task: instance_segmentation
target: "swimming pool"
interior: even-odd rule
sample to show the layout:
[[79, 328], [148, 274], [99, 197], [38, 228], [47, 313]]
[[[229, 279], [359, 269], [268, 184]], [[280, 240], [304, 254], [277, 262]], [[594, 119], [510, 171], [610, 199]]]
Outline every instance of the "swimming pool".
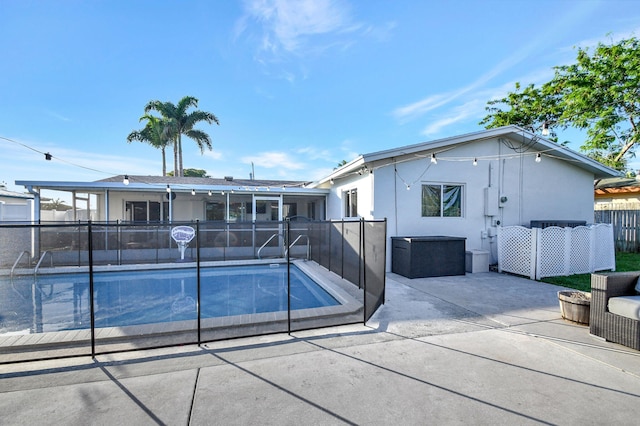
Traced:
[[[195, 267], [163, 270], [140, 270], [109, 272], [95, 272], [94, 277], [94, 294], [95, 326], [99, 328], [151, 324], [192, 320], [196, 320], [197, 280]], [[22, 334], [90, 328], [89, 281], [88, 274], [70, 274], [59, 274], [17, 277], [11, 280], [10, 286], [13, 293], [10, 298], [4, 297], [0, 300], [0, 334]], [[201, 269], [201, 318], [214, 318], [286, 311], [288, 301], [287, 264], [268, 264], [263, 265], [214, 267]], [[336, 298], [295, 266], [291, 264], [291, 310], [300, 310], [340, 305]], [[3, 286], [7, 292], [8, 283], [3, 279]], [[8, 298], [13, 302], [8, 305]]]

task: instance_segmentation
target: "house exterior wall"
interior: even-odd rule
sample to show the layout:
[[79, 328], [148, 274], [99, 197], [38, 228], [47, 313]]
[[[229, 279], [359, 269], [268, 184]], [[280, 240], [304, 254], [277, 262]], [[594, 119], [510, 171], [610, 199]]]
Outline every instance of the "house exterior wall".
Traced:
[[374, 218], [374, 209], [373, 198], [375, 193], [373, 189], [374, 185], [374, 175], [364, 171], [362, 175], [356, 173], [349, 177], [341, 179], [332, 185], [328, 184], [324, 187], [331, 187], [331, 192], [327, 199], [327, 219], [341, 219], [345, 217], [345, 193], [353, 189], [357, 189], [357, 215], [362, 218], [369, 219]]
[[605, 195], [595, 194], [595, 204], [594, 206], [595, 210], [640, 210], [640, 187], [633, 187], [632, 190], [626, 191], [623, 189], [618, 192]]
[[[593, 222], [593, 175], [570, 162], [544, 156], [539, 163], [535, 161], [535, 152], [517, 152], [494, 138], [456, 146], [437, 155], [438, 164], [431, 164], [430, 153], [421, 158], [395, 158], [395, 164], [387, 160], [370, 166], [374, 173], [340, 180], [333, 185], [329, 201], [329, 218], [342, 218], [343, 201], [341, 196], [348, 187], [358, 188], [359, 212], [364, 218], [388, 219], [388, 237], [442, 235], [466, 238], [466, 248], [490, 251], [492, 263], [497, 259], [496, 236], [497, 226], [521, 225], [529, 226], [531, 220], [583, 220], [589, 223]], [[422, 217], [422, 184], [451, 184], [463, 186], [462, 217]], [[391, 250], [387, 250], [387, 270], [391, 264]], [[478, 165], [473, 165], [473, 158], [478, 158]], [[514, 148], [517, 143], [508, 144]], [[370, 212], [368, 205], [373, 206]]]

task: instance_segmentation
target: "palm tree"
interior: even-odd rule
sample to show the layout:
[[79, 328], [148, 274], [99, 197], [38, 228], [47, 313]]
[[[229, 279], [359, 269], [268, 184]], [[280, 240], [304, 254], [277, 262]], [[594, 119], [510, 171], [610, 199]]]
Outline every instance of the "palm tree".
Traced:
[[174, 138], [172, 134], [172, 127], [170, 123], [164, 119], [147, 114], [146, 114], [140, 118], [140, 121], [147, 120], [145, 128], [140, 131], [133, 131], [128, 135], [127, 140], [130, 144], [133, 141], [145, 142], [156, 148], [160, 149], [162, 153], [162, 172], [163, 176], [166, 176], [166, 147], [171, 143]]
[[194, 140], [203, 154], [205, 147], [210, 150], [212, 149], [211, 139], [209, 135], [203, 131], [194, 129], [194, 126], [199, 122], [204, 121], [210, 124], [214, 123], [219, 125], [219, 121], [215, 115], [209, 112], [197, 110], [189, 112], [187, 110], [191, 107], [197, 108], [198, 99], [190, 96], [185, 96], [175, 106], [172, 102], [150, 101], [145, 108], [145, 114], [153, 110], [159, 112], [171, 127], [172, 131], [174, 147], [174, 174], [177, 176], [183, 176], [182, 146], [181, 136], [184, 135]]

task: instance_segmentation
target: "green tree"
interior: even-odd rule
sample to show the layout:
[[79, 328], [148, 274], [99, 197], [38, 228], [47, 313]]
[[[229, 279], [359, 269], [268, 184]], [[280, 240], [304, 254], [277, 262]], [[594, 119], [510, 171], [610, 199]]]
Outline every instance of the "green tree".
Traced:
[[146, 114], [140, 118], [140, 121], [147, 120], [145, 127], [139, 131], [133, 131], [128, 135], [127, 140], [130, 143], [134, 141], [145, 142], [156, 148], [160, 149], [162, 154], [162, 175], [167, 176], [166, 165], [166, 148], [171, 144], [174, 138], [172, 134], [172, 128], [168, 122], [164, 119], [147, 114]]
[[347, 164], [347, 161], [343, 159], [344, 160], [341, 160], [338, 164], [333, 170], [335, 170]]
[[66, 211], [72, 209], [72, 207], [68, 205], [66, 205], [64, 201], [58, 198], [57, 198], [41, 204], [41, 209], [43, 210], [47, 210]]
[[578, 48], [576, 63], [555, 67], [554, 77], [539, 88], [528, 86], [523, 90], [516, 83], [516, 91], [499, 100], [490, 101], [486, 109], [490, 113], [480, 122], [488, 128], [511, 124], [516, 124], [531, 130], [540, 130], [544, 124], [551, 129], [572, 127], [586, 130], [587, 137], [581, 149], [591, 157], [619, 170], [625, 170], [627, 159], [634, 155], [634, 151], [640, 140], [640, 129], [638, 121], [640, 116], [640, 41], [635, 37], [610, 44], [598, 44], [594, 49]]
[[171, 134], [173, 135], [174, 153], [174, 175], [183, 177], [182, 143], [182, 134], [194, 140], [203, 154], [205, 148], [212, 150], [211, 138], [208, 134], [200, 130], [194, 129], [195, 125], [200, 122], [204, 121], [210, 124], [214, 123], [220, 125], [217, 118], [213, 113], [198, 110], [188, 111], [191, 107], [197, 108], [198, 99], [190, 96], [185, 96], [175, 105], [170, 102], [162, 102], [157, 100], [151, 101], [145, 106], [145, 114], [153, 110], [159, 112], [171, 128]]
[[[209, 178], [211, 177], [207, 174], [206, 170], [200, 169], [191, 168], [187, 168], [183, 170], [183, 176], [186, 177], [196, 177]], [[174, 172], [170, 172], [166, 175], [170, 176], [174, 176]]]

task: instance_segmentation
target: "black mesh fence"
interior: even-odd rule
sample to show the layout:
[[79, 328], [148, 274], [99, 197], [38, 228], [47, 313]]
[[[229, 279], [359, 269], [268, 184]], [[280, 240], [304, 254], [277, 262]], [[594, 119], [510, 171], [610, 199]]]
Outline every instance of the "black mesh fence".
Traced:
[[321, 222], [200, 222], [161, 224], [90, 223], [23, 225], [0, 225], [0, 363], [111, 352], [185, 344], [362, 322], [366, 322], [384, 300], [386, 221], [359, 221]]

